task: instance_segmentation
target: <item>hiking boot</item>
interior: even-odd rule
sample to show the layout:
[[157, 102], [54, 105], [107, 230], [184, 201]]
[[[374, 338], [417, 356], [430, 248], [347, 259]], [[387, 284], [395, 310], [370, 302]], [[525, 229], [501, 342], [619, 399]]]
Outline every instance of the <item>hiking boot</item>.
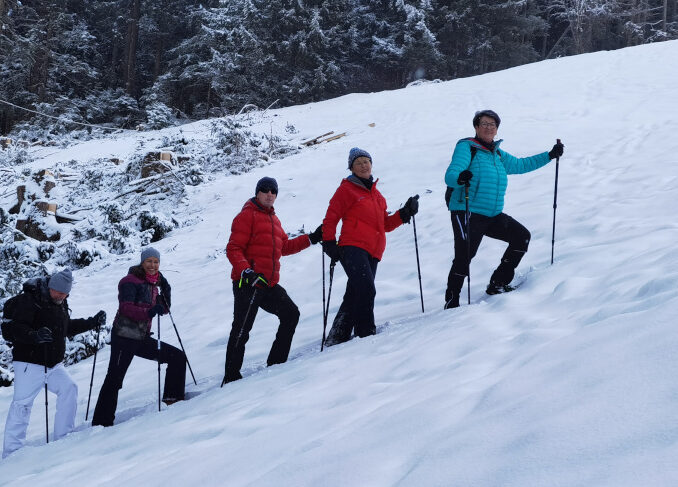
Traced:
[[447, 300], [447, 301], [444, 306], [444, 309], [448, 309], [455, 308], [459, 307], [460, 303], [459, 301], [461, 296], [457, 295], [453, 295], [451, 299]]
[[175, 398], [165, 398], [161, 401], [164, 403], [168, 406], [175, 404], [177, 402], [182, 401], [185, 399]]
[[488, 285], [485, 292], [489, 295], [493, 295], [500, 294], [513, 291], [515, 288], [508, 284], [501, 284], [491, 281]]
[[224, 383], [228, 383], [236, 381], [242, 379], [242, 376], [240, 372], [228, 372], [226, 375]]

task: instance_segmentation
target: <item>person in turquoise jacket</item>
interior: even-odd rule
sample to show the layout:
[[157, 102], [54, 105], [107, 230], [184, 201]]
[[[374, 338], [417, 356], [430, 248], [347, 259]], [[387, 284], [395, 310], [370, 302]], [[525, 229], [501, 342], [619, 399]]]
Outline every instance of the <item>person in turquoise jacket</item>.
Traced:
[[[475, 255], [484, 236], [507, 242], [508, 246], [492, 276], [486, 290], [486, 294], [496, 294], [512, 290], [510, 284], [514, 277], [515, 269], [527, 250], [531, 236], [529, 231], [522, 224], [503, 212], [504, 198], [508, 182], [507, 175], [527, 173], [546, 165], [551, 159], [562, 156], [564, 147], [562, 143], [556, 143], [551, 150], [530, 157], [518, 158], [499, 148], [502, 140], [494, 141], [501, 119], [492, 109], [476, 112], [472, 122], [476, 132], [475, 137], [462, 139], [457, 142], [451, 161], [445, 175], [445, 182], [452, 192], [448, 204], [453, 224], [455, 256], [449, 273], [445, 299], [445, 309], [458, 307], [461, 290], [469, 269], [470, 261]], [[466, 211], [465, 188], [468, 184], [469, 192], [469, 235], [466, 235]], [[467, 255], [467, 237], [470, 241], [470, 256]]]

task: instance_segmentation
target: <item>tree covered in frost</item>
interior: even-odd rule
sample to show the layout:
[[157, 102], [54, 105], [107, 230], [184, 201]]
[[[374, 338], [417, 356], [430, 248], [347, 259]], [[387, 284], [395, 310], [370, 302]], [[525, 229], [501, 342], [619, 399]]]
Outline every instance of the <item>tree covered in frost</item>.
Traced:
[[672, 0], [171, 0], [0, 0], [0, 99], [62, 119], [57, 122], [0, 102], [0, 134], [17, 128], [39, 140], [73, 130], [76, 122], [154, 128], [174, 123], [179, 118], [199, 119], [232, 113], [251, 103], [263, 108], [277, 101], [277, 106], [321, 100], [347, 93], [398, 88], [417, 78], [449, 79], [474, 75], [549, 58], [678, 38], [678, 2]]

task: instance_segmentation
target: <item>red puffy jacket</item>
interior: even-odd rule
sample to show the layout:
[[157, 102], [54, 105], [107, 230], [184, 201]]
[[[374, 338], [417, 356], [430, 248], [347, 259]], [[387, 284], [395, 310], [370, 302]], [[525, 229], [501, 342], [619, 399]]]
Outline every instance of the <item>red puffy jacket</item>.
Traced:
[[289, 239], [275, 213], [273, 208], [267, 209], [257, 204], [254, 197], [246, 202], [241, 211], [232, 221], [231, 234], [226, 249], [227, 257], [233, 266], [231, 277], [234, 281], [240, 279], [242, 271], [251, 268], [257, 273], [263, 274], [271, 287], [279, 282], [280, 259], [281, 255], [290, 255], [298, 252], [310, 246], [310, 241], [308, 235], [301, 235], [293, 239]]
[[371, 189], [367, 189], [357, 177], [350, 176], [344, 179], [330, 201], [323, 223], [323, 240], [335, 240], [337, 223], [342, 219], [342, 227], [339, 242], [339, 246], [355, 246], [366, 250], [371, 256], [381, 260], [386, 244], [385, 232], [390, 232], [402, 224], [399, 212], [389, 215], [386, 210], [387, 206], [385, 199], [376, 187], [378, 180], [374, 181]]

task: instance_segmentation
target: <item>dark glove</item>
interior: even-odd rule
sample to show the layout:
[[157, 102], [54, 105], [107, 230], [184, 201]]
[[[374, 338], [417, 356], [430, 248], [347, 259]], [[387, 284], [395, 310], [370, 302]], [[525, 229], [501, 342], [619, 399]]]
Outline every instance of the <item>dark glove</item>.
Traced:
[[96, 326], [99, 327], [104, 326], [106, 323], [106, 312], [102, 310], [101, 310], [92, 318]]
[[561, 157], [563, 155], [564, 151], [564, 145], [560, 142], [559, 138], [558, 141], [548, 153], [550, 160]]
[[399, 211], [400, 217], [403, 223], [409, 223], [411, 217], [415, 215], [418, 211], [419, 203], [418, 205], [419, 194], [414, 196], [410, 197]]
[[322, 225], [319, 225], [316, 229], [316, 230], [309, 234], [309, 239], [311, 243], [311, 244], [315, 244], [322, 240]]
[[52, 332], [49, 328], [45, 327], [40, 327], [37, 331], [33, 331], [29, 334], [33, 340], [37, 344], [45, 344], [53, 342], [53, 337]]
[[239, 287], [241, 287], [244, 285], [260, 288], [264, 288], [268, 287], [268, 282], [265, 278], [263, 274], [259, 273], [255, 273], [250, 267], [241, 273], [241, 277]]
[[332, 240], [322, 241], [323, 252], [324, 251], [332, 261], [340, 261], [341, 253], [336, 241]]
[[165, 314], [165, 307], [160, 304], [156, 304], [148, 310], [148, 315], [151, 319], [157, 315], [161, 315]]
[[459, 175], [457, 180], [457, 184], [464, 186], [468, 185], [473, 176], [473, 173], [469, 170], [467, 169], [462, 171]]

